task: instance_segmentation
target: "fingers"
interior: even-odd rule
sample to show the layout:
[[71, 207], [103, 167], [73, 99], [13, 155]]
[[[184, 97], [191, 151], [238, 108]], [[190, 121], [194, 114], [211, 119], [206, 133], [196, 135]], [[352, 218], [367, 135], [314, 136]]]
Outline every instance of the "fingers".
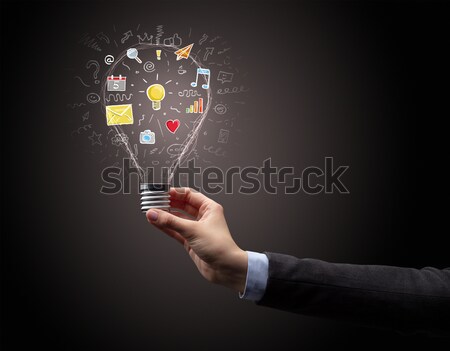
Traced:
[[199, 209], [204, 203], [215, 202], [204, 195], [198, 192], [193, 191], [193, 189], [187, 188], [173, 188], [170, 190], [171, 200], [177, 203], [186, 203], [195, 209]]
[[179, 209], [183, 211], [194, 217], [197, 217], [199, 211], [197, 211], [199, 210], [188, 203], [187, 203], [183, 201], [171, 199], [170, 205], [172, 209], [173, 208]]
[[186, 241], [180, 234], [173, 230], [169, 229], [163, 229], [163, 232], [169, 236], [170, 237], [174, 239], [184, 246], [186, 242]]
[[176, 208], [171, 208], [169, 212], [178, 217], [185, 219], [191, 220], [195, 220], [195, 218], [193, 218], [193, 216], [183, 211]]
[[171, 230], [175, 231], [179, 233], [184, 237], [192, 235], [193, 230], [192, 229], [196, 222], [191, 220], [181, 218], [174, 215], [168, 212], [160, 210], [155, 209], [147, 210], [146, 216], [148, 221], [163, 231], [167, 230]]

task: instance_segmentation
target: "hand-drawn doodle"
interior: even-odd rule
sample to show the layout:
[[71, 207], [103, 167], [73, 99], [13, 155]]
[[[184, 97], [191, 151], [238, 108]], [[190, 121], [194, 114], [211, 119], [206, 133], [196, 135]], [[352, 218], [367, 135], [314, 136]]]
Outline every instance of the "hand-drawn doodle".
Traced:
[[200, 44], [198, 45], [202, 45], [208, 38], [208, 35], [207, 34], [203, 34], [202, 38], [200, 39], [198, 43]]
[[114, 57], [113, 55], [106, 55], [104, 59], [104, 62], [108, 65], [112, 65], [110, 64], [114, 63], [115, 58]]
[[228, 142], [230, 131], [225, 129], [220, 129], [218, 138], [217, 142], [219, 143], [223, 143], [224, 144], [228, 143]]
[[68, 107], [71, 109], [79, 108], [83, 106], [87, 106], [86, 105], [85, 103], [75, 103], [71, 104], [67, 104], [67, 108]]
[[220, 55], [230, 50], [232, 48], [225, 48], [225, 49], [218, 51], [218, 55]]
[[104, 41], [108, 44], [110, 44], [110, 40], [108, 36], [102, 32], [98, 32], [96, 36], [99, 40], [103, 40]]
[[153, 44], [153, 35], [148, 36], [147, 32], [144, 32], [144, 35], [142, 36], [138, 34], [137, 36], [140, 44], [144, 42], [146, 42], [150, 44]]
[[202, 88], [206, 90], [209, 88], [210, 80], [210, 70], [208, 69], [201, 68], [197, 68], [197, 71], [196, 78], [195, 82], [191, 82], [191, 86], [195, 88], [198, 84], [198, 79], [200, 74], [201, 75], [204, 77], [206, 77], [207, 82], [201, 86]]
[[81, 38], [79, 41], [79, 43], [89, 48], [91, 48], [96, 51], [102, 51], [102, 50], [99, 45], [95, 38], [93, 38], [87, 33], [85, 33]]
[[138, 56], [138, 50], [135, 48], [129, 48], [126, 53], [127, 57], [133, 60], [136, 60], [140, 65], [142, 62]]
[[123, 37], [121, 39], [121, 43], [124, 44], [129, 38], [133, 36], [133, 34], [131, 30], [128, 31], [124, 33], [123, 32]]
[[124, 133], [119, 133], [121, 134], [116, 134], [115, 136], [111, 138], [111, 143], [115, 146], [119, 147], [120, 146], [127, 145], [129, 141], [129, 140], [128, 136]]
[[90, 85], [86, 84], [82, 79], [80, 76], [75, 76], [74, 79], [78, 79], [81, 83], [83, 85], [86, 87], [90, 87]]
[[191, 44], [186, 46], [174, 52], [174, 53], [177, 57], [176, 61], [177, 60], [178, 61], [182, 59], [188, 59], [190, 55], [192, 48], [194, 44], [193, 43]]
[[93, 76], [95, 80], [95, 84], [99, 84], [101, 82], [96, 78], [98, 78], [98, 74], [100, 70], [100, 64], [95, 60], [89, 60], [86, 64], [86, 69], [90, 69], [90, 67], [94, 66], [96, 67], [93, 73]]
[[203, 61], [207, 61], [208, 60], [208, 56], [212, 55], [214, 51], [214, 47], [208, 47], [207, 46], [206, 51], [203, 57]]
[[231, 73], [223, 71], [219, 71], [217, 79], [219, 81], [223, 84], [224, 83], [231, 83], [233, 79], [234, 73]]
[[92, 135], [88, 137], [91, 141], [92, 143], [91, 145], [93, 146], [97, 144], [101, 146], [102, 144], [101, 140], [100, 139], [102, 135], [101, 133], [99, 134], [98, 134], [94, 131], [93, 131]]
[[208, 146], [210, 147], [204, 146], [204, 150], [210, 152], [208, 153], [214, 154], [214, 155], [219, 157], [224, 156], [226, 156], [226, 152], [220, 147], [216, 148], [213, 147], [215, 146]]
[[213, 109], [217, 114], [222, 115], [226, 113], [227, 112], [227, 108], [224, 104], [220, 104], [220, 102], [218, 105], [217, 103]]
[[209, 43], [212, 43], [221, 38], [221, 36], [217, 36], [215, 37], [209, 41], [211, 42]]
[[164, 33], [163, 29], [163, 25], [158, 25], [156, 28], [157, 34], [155, 38], [156, 40], [156, 45], [160, 45], [160, 40], [162, 36]]
[[236, 86], [231, 89], [229, 88], [219, 89], [218, 88], [217, 93], [223, 95], [227, 94], [231, 94], [245, 92], [249, 91], [249, 89], [247, 89], [242, 86], [238, 87]]
[[171, 37], [165, 38], [163, 42], [165, 46], [173, 46], [178, 47], [182, 45], [182, 40], [179, 36], [178, 33], [176, 33]]
[[126, 91], [126, 89], [127, 77], [121, 75], [117, 76], [111, 75], [112, 76], [107, 76], [107, 91], [111, 92], [121, 92]]
[[111, 100], [115, 102], [122, 102], [131, 100], [131, 99], [133, 96], [133, 94], [131, 93], [127, 95], [128, 94], [122, 93], [115, 93], [117, 94], [110, 93], [105, 99], [108, 103], [112, 101]]
[[99, 102], [100, 100], [100, 96], [96, 93], [89, 93], [86, 98], [89, 103], [94, 104]]
[[138, 125], [139, 127], [141, 124], [141, 123], [144, 119], [145, 118], [145, 114], [142, 114], [142, 118], [137, 122], [139, 122]]
[[149, 61], [148, 61], [144, 63], [143, 68], [145, 72], [150, 73], [155, 71], [155, 66], [153, 62]]
[[183, 97], [193, 97], [200, 96], [202, 95], [198, 93], [197, 90], [189, 89], [185, 89], [179, 92], [178, 91], [178, 96]]
[[77, 134], [79, 134], [83, 132], [83, 131], [87, 131], [87, 129], [91, 129], [92, 128], [92, 124], [88, 124], [84, 125], [71, 132], [72, 136], [76, 133]]

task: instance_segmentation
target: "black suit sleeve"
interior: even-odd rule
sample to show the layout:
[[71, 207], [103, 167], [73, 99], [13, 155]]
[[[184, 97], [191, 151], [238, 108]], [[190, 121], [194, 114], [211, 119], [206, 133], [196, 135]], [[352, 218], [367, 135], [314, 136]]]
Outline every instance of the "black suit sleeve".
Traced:
[[325, 317], [392, 329], [403, 332], [423, 332], [435, 335], [450, 335], [450, 268], [441, 270], [429, 267], [419, 269], [369, 265], [335, 264], [313, 259], [299, 259], [291, 256], [273, 253], [265, 253], [269, 259], [269, 275], [265, 294], [257, 304], [306, 315]]

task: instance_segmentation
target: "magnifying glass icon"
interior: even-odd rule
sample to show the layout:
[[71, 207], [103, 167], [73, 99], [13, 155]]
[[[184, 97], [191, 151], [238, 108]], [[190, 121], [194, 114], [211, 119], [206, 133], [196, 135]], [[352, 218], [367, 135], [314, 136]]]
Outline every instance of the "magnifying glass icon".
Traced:
[[138, 63], [142, 63], [142, 62], [138, 57], [138, 50], [135, 48], [131, 48], [127, 50], [127, 57], [131, 59], [135, 59]]

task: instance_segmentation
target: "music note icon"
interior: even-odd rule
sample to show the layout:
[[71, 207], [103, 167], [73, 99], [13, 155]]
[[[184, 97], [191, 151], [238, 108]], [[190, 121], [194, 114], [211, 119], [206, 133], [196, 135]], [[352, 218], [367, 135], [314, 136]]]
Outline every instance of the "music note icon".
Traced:
[[198, 68], [197, 70], [196, 81], [191, 83], [192, 88], [193, 87], [197, 87], [197, 84], [199, 75], [203, 75], [203, 76], [207, 77], [207, 83], [202, 85], [203, 90], [204, 89], [208, 89], [209, 88], [210, 78], [210, 70], [208, 69]]

